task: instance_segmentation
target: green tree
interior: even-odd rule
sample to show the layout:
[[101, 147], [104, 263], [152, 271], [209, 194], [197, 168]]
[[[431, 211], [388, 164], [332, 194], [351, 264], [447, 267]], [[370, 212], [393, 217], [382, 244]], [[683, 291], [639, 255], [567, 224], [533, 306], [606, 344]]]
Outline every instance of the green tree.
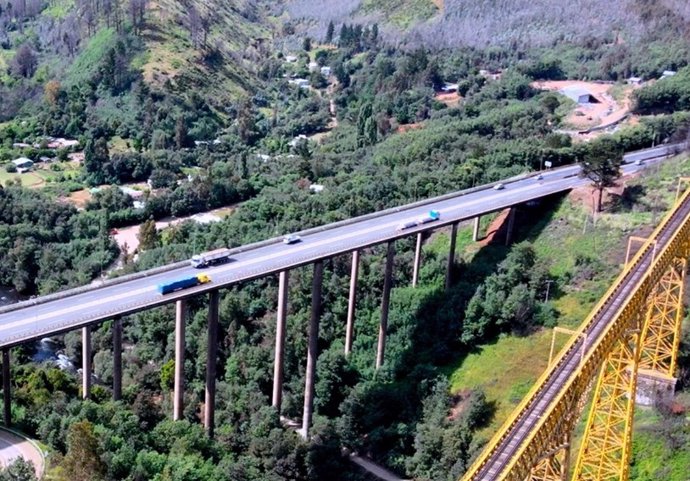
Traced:
[[0, 470], [0, 481], [36, 481], [35, 469], [33, 463], [22, 458], [17, 458], [6, 467]]
[[580, 157], [579, 162], [581, 166], [581, 170], [580, 177], [591, 179], [598, 191], [598, 197], [596, 211], [601, 213], [602, 207], [602, 200], [604, 188], [612, 186], [621, 175], [620, 167], [623, 159], [623, 151], [614, 140], [609, 137], [603, 137], [588, 144], [586, 150]]
[[73, 424], [68, 430], [67, 439], [67, 443], [68, 449], [62, 464], [64, 471], [63, 479], [66, 481], [96, 481], [104, 479], [106, 471], [106, 467], [100, 456], [100, 448], [94, 432], [93, 424], [87, 421], [82, 421]]
[[139, 230], [138, 237], [140, 244], [139, 246], [140, 250], [149, 250], [160, 246], [161, 240], [160, 234], [157, 230], [155, 220], [150, 218], [141, 225]]
[[107, 140], [102, 136], [95, 140], [91, 139], [87, 141], [84, 152], [84, 166], [87, 173], [87, 180], [90, 184], [95, 185], [101, 184], [105, 181], [104, 172], [104, 166], [109, 162], [110, 158]]
[[332, 42], [334, 33], [334, 24], [332, 20], [331, 20], [328, 25], [325, 38], [324, 41], [326, 44], [330, 44]]

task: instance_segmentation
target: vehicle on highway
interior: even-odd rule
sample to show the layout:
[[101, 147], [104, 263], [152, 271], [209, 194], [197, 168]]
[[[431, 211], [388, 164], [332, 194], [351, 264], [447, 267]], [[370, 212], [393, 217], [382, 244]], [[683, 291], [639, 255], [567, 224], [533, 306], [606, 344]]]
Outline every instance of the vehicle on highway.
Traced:
[[639, 159], [635, 161], [635, 165], [638, 165], [639, 166], [644, 164], [644, 160], [643, 159]]
[[204, 268], [210, 266], [224, 263], [229, 261], [231, 252], [228, 248], [221, 248], [192, 256], [190, 263], [193, 268]]
[[293, 244], [301, 241], [301, 237], [299, 235], [295, 234], [289, 234], [283, 238], [283, 243], [287, 245]]
[[498, 183], [492, 188], [495, 190], [503, 190], [505, 187], [503, 183]]
[[537, 180], [543, 180], [543, 176], [542, 174], [538, 174], [536, 177]]
[[163, 295], [179, 290], [184, 289], [211, 282], [211, 278], [205, 274], [201, 274], [177, 280], [166, 283], [160, 284], [157, 287], [158, 292]]
[[401, 223], [397, 228], [398, 231], [400, 231], [418, 226], [424, 224], [435, 221], [440, 219], [440, 212], [437, 210], [430, 210], [428, 214], [418, 219]]

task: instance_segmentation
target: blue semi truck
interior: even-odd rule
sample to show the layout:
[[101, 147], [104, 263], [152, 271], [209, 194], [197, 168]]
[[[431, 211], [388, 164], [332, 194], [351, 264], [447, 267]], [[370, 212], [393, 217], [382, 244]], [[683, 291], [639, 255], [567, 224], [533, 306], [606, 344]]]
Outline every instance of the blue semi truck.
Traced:
[[165, 283], [159, 284], [157, 287], [159, 293], [163, 295], [179, 290], [184, 289], [211, 282], [210, 277], [205, 274], [201, 274], [189, 277]]
[[398, 231], [401, 231], [439, 220], [441, 213], [437, 210], [430, 210], [427, 215], [417, 219], [415, 219], [401, 223], [397, 228]]

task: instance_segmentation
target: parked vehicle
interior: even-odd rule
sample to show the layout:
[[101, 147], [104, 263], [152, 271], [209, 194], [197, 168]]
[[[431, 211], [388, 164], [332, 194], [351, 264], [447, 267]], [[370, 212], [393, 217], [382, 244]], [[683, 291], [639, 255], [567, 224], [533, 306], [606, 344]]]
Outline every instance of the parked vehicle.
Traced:
[[440, 219], [440, 212], [436, 210], [430, 210], [426, 216], [411, 221], [407, 221], [400, 224], [397, 229], [399, 231], [405, 230], [411, 228], [431, 222], [435, 221]]
[[289, 245], [289, 244], [293, 244], [301, 241], [301, 237], [299, 235], [293, 234], [289, 234], [283, 238], [283, 243]]
[[211, 278], [205, 274], [201, 274], [189, 277], [157, 285], [158, 292], [163, 295], [179, 290], [184, 289], [211, 282]]
[[192, 267], [199, 268], [204, 268], [210, 266], [224, 263], [230, 261], [230, 250], [226, 248], [222, 248], [196, 255], [191, 258], [190, 263]]

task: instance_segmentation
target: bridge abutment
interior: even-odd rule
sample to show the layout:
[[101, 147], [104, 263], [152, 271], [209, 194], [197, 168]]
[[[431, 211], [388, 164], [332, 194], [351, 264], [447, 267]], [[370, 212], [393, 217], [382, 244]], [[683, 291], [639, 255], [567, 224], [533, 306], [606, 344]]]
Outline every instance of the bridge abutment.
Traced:
[[173, 420], [177, 421], [183, 419], [184, 403], [184, 391], [185, 387], [184, 372], [186, 337], [185, 329], [186, 325], [187, 301], [183, 299], [176, 301], [175, 334], [175, 362], [173, 404]]
[[274, 362], [274, 377], [272, 397], [272, 406], [276, 408], [279, 413], [281, 412], [284, 369], [284, 348], [286, 337], [286, 325], [289, 271], [281, 271], [279, 274], [279, 282], [275, 347]]
[[314, 265], [314, 271], [312, 285], [312, 299], [311, 314], [309, 326], [307, 360], [305, 378], [304, 404], [301, 434], [304, 439], [308, 439], [313, 413], [313, 405], [316, 363], [318, 355], [318, 347], [319, 323], [321, 312], [323, 270], [323, 261], [317, 261]]
[[384, 361], [386, 338], [390, 299], [390, 293], [392, 286], [392, 276], [395, 251], [394, 241], [389, 241], [387, 247], [387, 251], [382, 298], [380, 323], [375, 366], [377, 370], [381, 367]]
[[360, 250], [355, 250], [352, 254], [352, 258], [351, 275], [349, 292], [347, 318], [346, 329], [346, 335], [344, 353], [346, 357], [351, 353], [354, 333], [354, 325], [356, 306], [356, 294], [358, 278]]
[[645, 406], [653, 406], [659, 404], [667, 404], [673, 401], [677, 379], [658, 372], [639, 368], [637, 377], [636, 396], [635, 400], [637, 404]]
[[216, 381], [217, 343], [219, 308], [219, 290], [209, 292], [208, 324], [207, 341], [207, 358], [206, 381], [205, 395], [204, 418], [204, 425], [208, 436], [212, 438], [214, 434]]

